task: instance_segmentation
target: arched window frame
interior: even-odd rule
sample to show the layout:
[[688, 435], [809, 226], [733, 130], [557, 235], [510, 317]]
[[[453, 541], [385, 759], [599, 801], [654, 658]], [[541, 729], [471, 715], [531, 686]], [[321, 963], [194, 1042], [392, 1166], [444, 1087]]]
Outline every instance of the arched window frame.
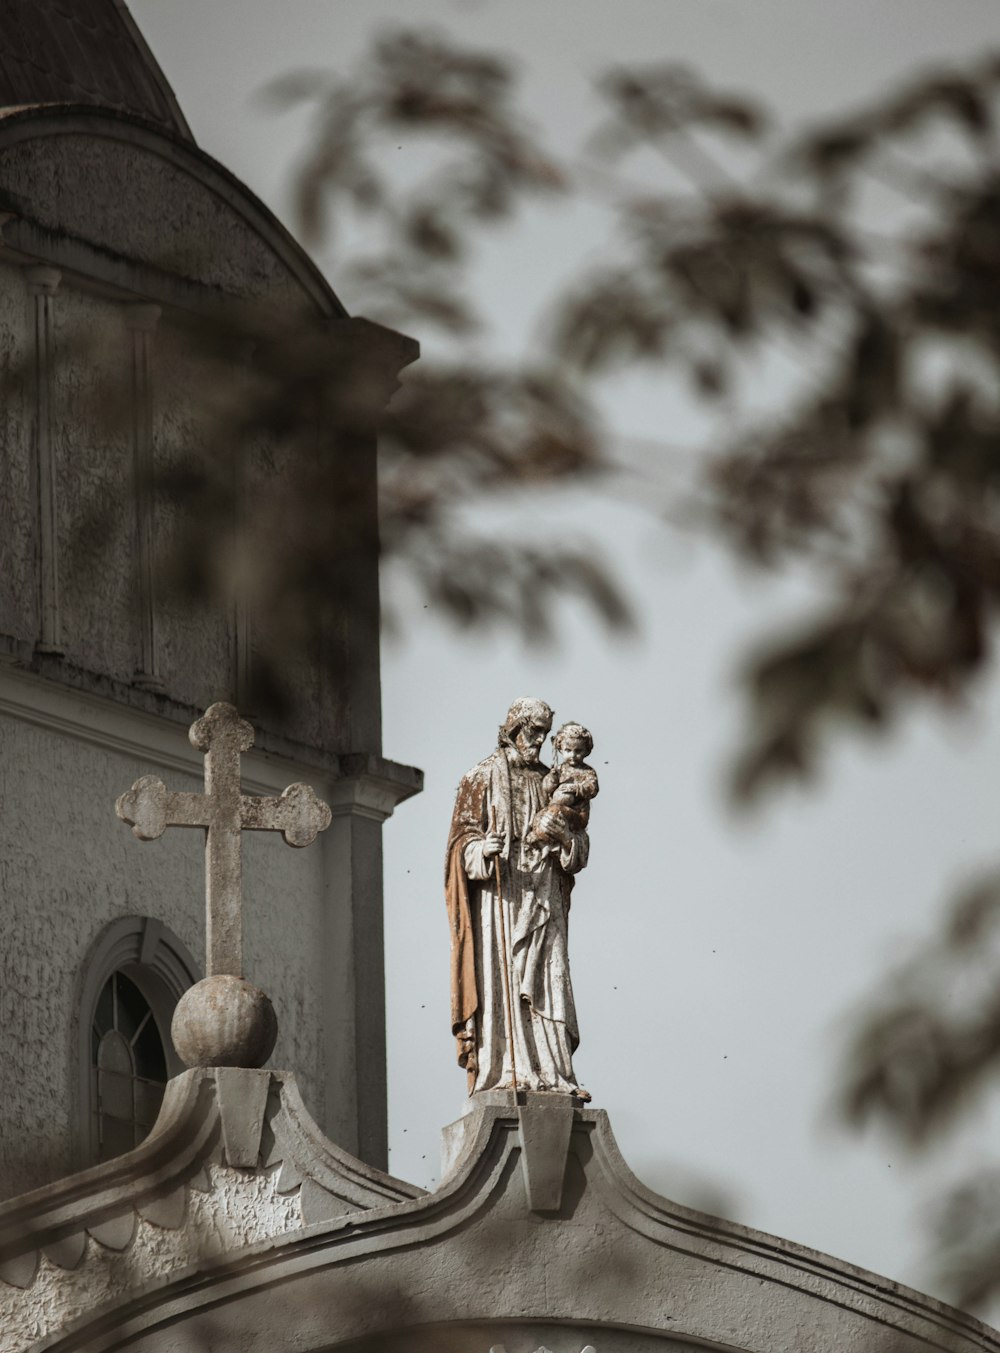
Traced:
[[76, 1046], [77, 1082], [77, 1166], [82, 1169], [98, 1160], [95, 1136], [95, 1079], [92, 1073], [91, 1028], [100, 994], [114, 972], [124, 973], [138, 988], [150, 1007], [164, 1040], [168, 1077], [185, 1071], [168, 1035], [174, 1007], [182, 994], [200, 978], [198, 967], [186, 946], [164, 923], [149, 917], [125, 917], [111, 923], [97, 936], [86, 957], [78, 1006]]

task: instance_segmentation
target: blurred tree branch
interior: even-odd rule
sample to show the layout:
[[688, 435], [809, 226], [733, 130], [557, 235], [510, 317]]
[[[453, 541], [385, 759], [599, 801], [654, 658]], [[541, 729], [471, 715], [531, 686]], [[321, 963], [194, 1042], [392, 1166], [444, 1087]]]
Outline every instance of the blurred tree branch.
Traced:
[[[301, 322], [249, 315], [197, 334], [209, 358], [198, 444], [181, 446], [156, 488], [179, 514], [172, 577], [194, 599], [221, 601], [240, 588], [262, 620], [273, 660], [311, 642], [342, 605], [359, 549], [406, 562], [418, 586], [458, 623], [512, 622], [535, 635], [546, 627], [560, 592], [582, 593], [610, 625], [628, 622], [626, 601], [585, 545], [481, 539], [462, 522], [465, 509], [510, 492], [587, 485], [640, 499], [667, 518], [692, 521], [755, 569], [813, 568], [824, 600], [792, 633], [768, 636], [744, 672], [747, 738], [733, 765], [733, 794], [743, 804], [814, 768], [832, 737], [884, 728], [913, 700], [957, 701], [992, 655], [1000, 588], [1000, 177], [997, 132], [998, 57], [955, 71], [927, 73], [852, 114], [791, 136], [752, 100], [714, 91], [690, 71], [666, 64], [609, 72], [597, 81], [595, 127], [571, 155], [555, 156], [518, 111], [514, 67], [494, 53], [468, 52], [434, 33], [387, 32], [351, 73], [300, 72], [281, 79], [265, 93], [273, 107], [310, 106], [313, 132], [295, 179], [301, 229], [308, 242], [337, 244], [337, 288], [378, 322], [438, 336], [439, 353], [405, 374], [387, 409], [385, 379], [344, 342]], [[856, 1121], [877, 1115], [914, 1143], [925, 1140], [995, 1074], [1000, 1056], [996, 879], [961, 902], [944, 936], [860, 1028], [845, 1095]], [[530, 203], [570, 208], [581, 199], [607, 214], [603, 251], [546, 300], [540, 338], [521, 360], [485, 357], [471, 271], [479, 241]], [[676, 447], [637, 476], [610, 449], [624, 440], [599, 417], [604, 387], [624, 371], [643, 371], [664, 390], [664, 426], [680, 386], [704, 409], [726, 411], [719, 437], [691, 450], [694, 487], [676, 488]], [[380, 535], [371, 539], [358, 441], [377, 427], [380, 441]], [[977, 1298], [1000, 1284], [1000, 1241], [992, 1240], [966, 1290]], [[953, 1252], [964, 1211], [957, 1202], [946, 1229]], [[769, 381], [766, 361], [778, 351], [788, 376]], [[253, 475], [260, 458], [284, 471], [278, 480]], [[973, 957], [987, 977], [968, 988]]]
[[[991, 655], [1000, 587], [1000, 183], [996, 130], [1000, 60], [992, 57], [965, 71], [931, 72], [851, 115], [790, 137], [753, 101], [713, 91], [691, 72], [667, 65], [609, 72], [595, 90], [605, 109], [581, 156], [557, 165], [513, 116], [513, 72], [495, 57], [471, 57], [430, 36], [385, 36], [353, 93], [338, 81], [283, 89], [315, 101], [318, 136], [299, 181], [306, 229], [318, 230], [326, 212], [349, 200], [383, 244], [344, 273], [379, 317], [421, 331], [430, 323], [461, 341], [482, 327], [467, 298], [473, 233], [508, 217], [520, 201], [555, 191], [605, 207], [611, 228], [602, 256], [549, 299], [541, 361], [516, 373], [427, 363], [390, 409], [383, 505], [384, 546], [424, 558], [423, 585], [463, 620], [494, 613], [540, 625], [543, 579], [555, 589], [577, 578], [611, 619], [617, 603], [575, 560], [499, 557], [474, 542], [449, 560], [445, 508], [506, 485], [600, 482], [631, 490], [595, 412], [604, 381], [638, 368], [675, 393], [679, 374], [696, 402], [726, 409], [730, 432], [694, 452], [702, 462], [687, 516], [757, 569], [813, 566], [826, 600], [794, 633], [770, 637], [745, 670], [747, 739], [733, 766], [733, 795], [744, 804], [791, 777], [806, 777], [839, 729], [883, 729], [914, 699], [958, 700]], [[999, 881], [993, 876], [958, 901], [944, 935], [860, 1024], [843, 1099], [854, 1122], [877, 1116], [914, 1144], [955, 1120], [1000, 1066]], [[958, 1299], [980, 1301], [1000, 1287], [1000, 1236], [991, 1210], [969, 1205], [967, 1189], [942, 1214], [945, 1266]], [[399, 184], [361, 144], [406, 129], [448, 138], [456, 160], [431, 155], [430, 188]], [[762, 411], [754, 396], [768, 354], [777, 348], [795, 370]], [[667, 517], [685, 513], [667, 472], [638, 491]], [[500, 576], [527, 580], [513, 605], [493, 585]]]
[[[994, 131], [1000, 62], [992, 58], [964, 72], [931, 73], [851, 116], [791, 138], [754, 101], [712, 90], [689, 70], [667, 65], [608, 72], [595, 86], [603, 108], [580, 161], [544, 150], [516, 108], [514, 70], [495, 54], [469, 53], [432, 34], [397, 32], [379, 38], [368, 61], [350, 78], [304, 73], [270, 87], [272, 103], [310, 102], [315, 132], [297, 178], [303, 228], [311, 239], [351, 212], [363, 219], [364, 249], [337, 272], [379, 319], [421, 331], [433, 324], [460, 343], [480, 327], [467, 274], [478, 237], [539, 195], [602, 201], [615, 228], [601, 258], [549, 301], [542, 354], [523, 366], [425, 361], [405, 382], [383, 426], [383, 547], [399, 551], [469, 498], [513, 486], [544, 486], [619, 474], [597, 413], [602, 382], [630, 367], [686, 377], [693, 399], [743, 409], [741, 439], [703, 448], [698, 518], [751, 565], [771, 569], [813, 561], [829, 598], [823, 613], [794, 634], [773, 640], [745, 675], [751, 735], [734, 769], [733, 788], [740, 801], [811, 767], [835, 727], [884, 725], [915, 695], [954, 699], [985, 663], [1000, 586], [996, 437], [1000, 420], [1000, 191]], [[763, 417], [746, 400], [768, 347], [789, 347], [804, 371]], [[384, 152], [404, 137], [425, 147], [402, 168]], [[623, 618], [622, 602], [599, 590], [592, 595], [607, 618]], [[485, 618], [491, 606], [465, 600], [463, 618]], [[894, 198], [868, 202], [872, 182]], [[662, 189], [649, 170], [657, 160], [664, 168]]]

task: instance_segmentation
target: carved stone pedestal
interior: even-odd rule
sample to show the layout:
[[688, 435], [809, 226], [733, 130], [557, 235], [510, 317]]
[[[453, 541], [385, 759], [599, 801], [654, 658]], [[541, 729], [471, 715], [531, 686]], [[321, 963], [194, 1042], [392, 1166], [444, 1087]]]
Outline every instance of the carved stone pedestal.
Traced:
[[461, 1118], [442, 1130], [442, 1180], [455, 1173], [474, 1149], [488, 1120], [509, 1119], [516, 1121], [523, 1177], [529, 1209], [536, 1212], [557, 1211], [560, 1206], [571, 1132], [575, 1121], [582, 1121], [583, 1101], [571, 1095], [533, 1091], [490, 1090], [471, 1096]]

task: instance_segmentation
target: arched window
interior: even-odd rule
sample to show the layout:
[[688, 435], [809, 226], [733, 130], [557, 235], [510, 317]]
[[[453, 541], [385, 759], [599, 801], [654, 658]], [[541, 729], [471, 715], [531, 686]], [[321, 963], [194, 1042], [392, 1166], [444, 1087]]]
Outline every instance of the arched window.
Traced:
[[168, 1076], [165, 1042], [152, 1008], [136, 983], [123, 971], [115, 971], [107, 981], [99, 997], [91, 1029], [91, 1052], [92, 1072], [96, 1077], [96, 1093], [94, 1107], [97, 1160], [107, 1160], [135, 1147], [149, 1132], [156, 1120]]
[[185, 946], [165, 925], [151, 918], [131, 917], [114, 922], [102, 932], [88, 954], [80, 1005], [80, 1165], [106, 1160], [132, 1149], [141, 1142], [154, 1125], [168, 1077], [184, 1070], [170, 1040], [170, 1021], [178, 999], [198, 978], [196, 967]]

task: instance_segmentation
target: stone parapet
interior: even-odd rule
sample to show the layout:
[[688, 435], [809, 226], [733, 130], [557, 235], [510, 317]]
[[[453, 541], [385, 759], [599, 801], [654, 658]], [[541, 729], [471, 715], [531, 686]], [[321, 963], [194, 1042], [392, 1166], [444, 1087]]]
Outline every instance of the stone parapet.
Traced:
[[440, 1353], [440, 1349], [514, 1353], [691, 1353], [698, 1347], [730, 1353], [1000, 1353], [1000, 1334], [969, 1316], [893, 1282], [787, 1241], [674, 1204], [644, 1187], [622, 1162], [605, 1112], [525, 1097], [524, 1102], [476, 1102], [448, 1136], [461, 1143], [444, 1184], [431, 1196], [371, 1169], [324, 1142], [299, 1105], [291, 1079], [277, 1072], [191, 1072], [174, 1082], [154, 1137], [131, 1155], [0, 1209], [0, 1250], [5, 1257], [7, 1330], [39, 1329], [45, 1350], [82, 1353], [127, 1346], [132, 1353], [173, 1353], [211, 1347], [214, 1353], [323, 1353]]

